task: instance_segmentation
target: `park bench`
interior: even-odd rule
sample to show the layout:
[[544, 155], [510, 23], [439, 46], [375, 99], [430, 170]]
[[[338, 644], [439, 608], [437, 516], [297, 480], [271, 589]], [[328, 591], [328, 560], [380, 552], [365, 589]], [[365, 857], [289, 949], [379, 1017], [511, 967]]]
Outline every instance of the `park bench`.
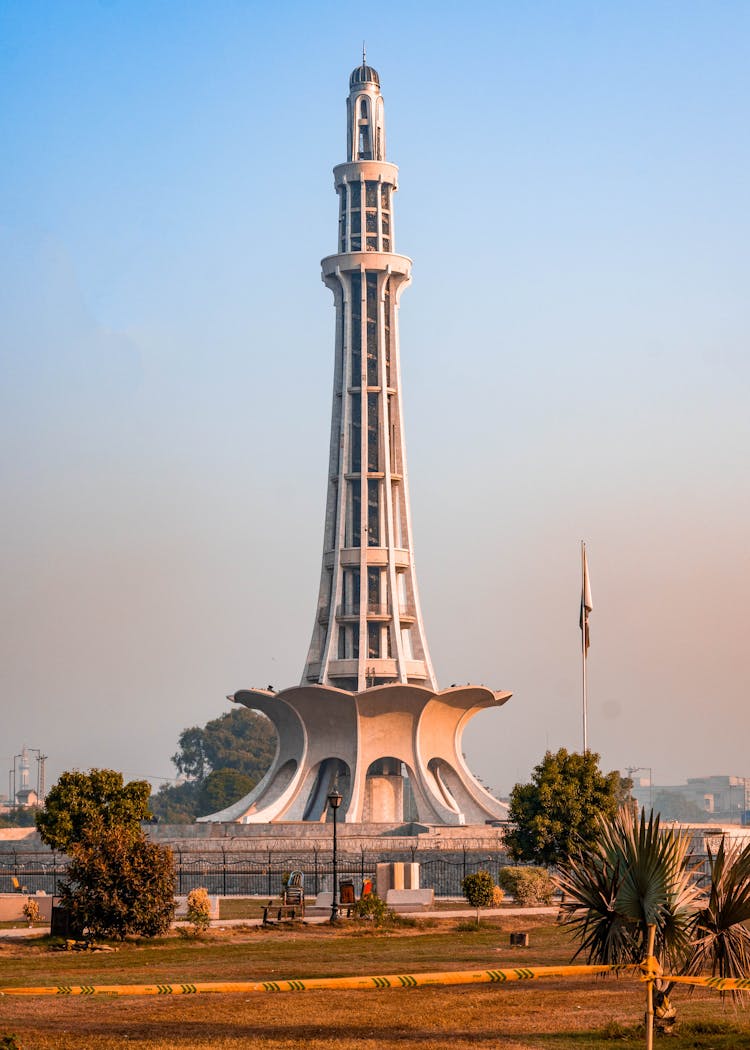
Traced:
[[[269, 925], [274, 922], [285, 922], [303, 921], [305, 912], [304, 873], [300, 871], [292, 871], [282, 891], [280, 903], [276, 906], [270, 900], [263, 913], [263, 925]], [[275, 920], [269, 917], [272, 910], [276, 910], [276, 916]]]

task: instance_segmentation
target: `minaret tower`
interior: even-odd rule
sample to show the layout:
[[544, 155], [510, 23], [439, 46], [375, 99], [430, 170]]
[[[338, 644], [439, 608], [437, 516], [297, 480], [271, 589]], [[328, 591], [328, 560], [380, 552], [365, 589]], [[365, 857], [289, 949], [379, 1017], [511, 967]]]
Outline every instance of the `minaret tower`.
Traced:
[[301, 685], [316, 683], [354, 691], [391, 683], [408, 683], [437, 688], [422, 623], [413, 555], [399, 365], [398, 309], [401, 293], [411, 280], [411, 259], [394, 251], [394, 196], [397, 189], [398, 167], [386, 161], [385, 115], [378, 74], [368, 64], [364, 61], [351, 73], [347, 106], [347, 162], [334, 167], [335, 188], [339, 198], [338, 253], [322, 260], [322, 278], [334, 295], [336, 314], [335, 359], [331, 441], [322, 569], [317, 615]]
[[347, 161], [333, 169], [339, 201], [338, 253], [322, 260], [323, 279], [334, 295], [336, 322], [332, 425], [321, 581], [313, 636], [301, 684], [276, 692], [271, 688], [240, 689], [228, 699], [268, 716], [277, 734], [276, 754], [266, 775], [246, 796], [224, 810], [198, 819], [256, 824], [328, 820], [328, 796], [335, 786], [342, 796], [340, 817], [348, 824], [399, 825], [406, 820], [439, 825], [479, 824], [507, 816], [507, 807], [491, 796], [469, 771], [462, 752], [462, 732], [475, 713], [504, 705], [511, 693], [473, 685], [437, 689], [422, 624], [414, 564], [403, 431], [399, 359], [398, 310], [400, 294], [410, 281], [411, 259], [395, 253], [393, 211], [398, 169], [385, 160], [385, 120], [378, 73], [364, 62], [351, 73], [347, 106]]

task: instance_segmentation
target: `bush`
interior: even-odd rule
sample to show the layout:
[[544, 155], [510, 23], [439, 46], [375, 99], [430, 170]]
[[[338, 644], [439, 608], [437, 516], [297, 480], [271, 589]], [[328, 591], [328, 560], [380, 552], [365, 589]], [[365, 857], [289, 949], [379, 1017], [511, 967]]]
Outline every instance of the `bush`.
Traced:
[[199, 887], [189, 892], [187, 899], [187, 921], [192, 926], [194, 935], [198, 936], [210, 927], [210, 902], [207, 888]]
[[29, 923], [30, 924], [41, 921], [40, 909], [37, 902], [33, 898], [29, 898], [22, 908], [23, 914]]
[[171, 850], [147, 840], [143, 832], [133, 833], [121, 827], [108, 827], [87, 835], [70, 850], [72, 858], [60, 890], [61, 904], [69, 912], [71, 922], [95, 938], [123, 938], [128, 934], [154, 936], [166, 932], [174, 915], [174, 866]]
[[532, 905], [548, 905], [552, 903], [552, 896], [554, 885], [551, 877], [546, 869], [535, 867], [505, 867], [500, 869], [498, 880], [500, 885], [504, 891], [512, 895], [517, 903], [523, 906]]
[[374, 892], [361, 897], [356, 903], [353, 908], [353, 915], [357, 918], [364, 918], [373, 922], [377, 926], [382, 926], [392, 922], [394, 918], [394, 913], [387, 906], [385, 902]]
[[493, 905], [495, 884], [489, 872], [485, 870], [480, 870], [463, 878], [461, 886], [462, 891], [470, 906], [477, 908], [477, 925], [479, 922], [479, 909]]
[[504, 900], [505, 895], [503, 889], [498, 885], [493, 885], [492, 907], [500, 907]]

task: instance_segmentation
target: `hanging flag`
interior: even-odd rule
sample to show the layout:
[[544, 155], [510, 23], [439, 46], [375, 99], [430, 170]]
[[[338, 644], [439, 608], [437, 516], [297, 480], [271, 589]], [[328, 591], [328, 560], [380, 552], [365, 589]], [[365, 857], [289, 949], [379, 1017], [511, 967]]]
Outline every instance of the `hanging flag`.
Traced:
[[582, 542], [582, 587], [580, 608], [579, 625], [582, 632], [582, 642], [584, 653], [587, 653], [590, 644], [589, 625], [589, 615], [593, 609], [586, 554], [585, 544]]

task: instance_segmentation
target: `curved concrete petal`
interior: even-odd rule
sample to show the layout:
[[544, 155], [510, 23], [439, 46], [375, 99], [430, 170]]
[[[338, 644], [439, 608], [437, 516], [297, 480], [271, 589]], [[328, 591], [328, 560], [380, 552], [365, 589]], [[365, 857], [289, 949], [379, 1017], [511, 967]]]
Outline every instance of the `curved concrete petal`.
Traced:
[[482, 686], [459, 686], [444, 690], [434, 695], [426, 705], [419, 723], [417, 744], [421, 769], [431, 790], [440, 794], [450, 808], [458, 813], [458, 823], [481, 823], [488, 819], [502, 819], [507, 816], [507, 807], [489, 794], [475, 778], [463, 760], [462, 738], [464, 729], [469, 720], [481, 710], [504, 705], [512, 694], [494, 691]]
[[274, 725], [277, 740], [275, 757], [267, 773], [252, 791], [231, 806], [219, 812], [198, 818], [198, 822], [229, 821], [247, 823], [263, 823], [278, 819], [288, 806], [303, 775], [307, 748], [307, 735], [305, 726], [297, 711], [278, 694], [264, 690], [240, 690], [231, 699], [235, 702], [266, 715]]
[[511, 694], [477, 686], [454, 687], [438, 693], [421, 686], [396, 683], [379, 686], [355, 694], [332, 687], [316, 685], [292, 687], [277, 694], [263, 690], [242, 690], [231, 699], [268, 716], [277, 730], [277, 751], [270, 770], [256, 788], [233, 806], [199, 820], [256, 823], [287, 821], [320, 821], [326, 819], [325, 798], [340, 769], [348, 783], [341, 817], [348, 823], [361, 823], [366, 819], [369, 769], [387, 759], [403, 764], [407, 770], [420, 823], [454, 825], [505, 818], [508, 808], [492, 797], [472, 775], [462, 757], [462, 736], [466, 723], [479, 711], [504, 704]]

